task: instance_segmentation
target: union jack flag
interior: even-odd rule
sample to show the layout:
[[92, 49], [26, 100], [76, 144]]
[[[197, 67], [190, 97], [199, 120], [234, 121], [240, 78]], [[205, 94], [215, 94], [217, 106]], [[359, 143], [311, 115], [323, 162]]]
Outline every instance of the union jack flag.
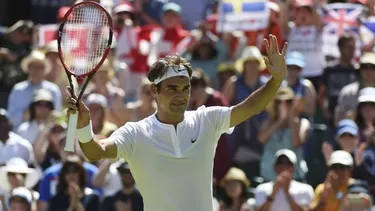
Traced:
[[332, 34], [339, 36], [347, 32], [354, 31], [358, 31], [360, 24], [359, 20], [364, 13], [364, 7], [360, 5], [356, 4], [346, 3], [335, 3], [333, 4], [329, 4], [325, 6], [322, 10], [323, 14], [323, 18], [325, 26], [324, 25], [324, 30]]
[[324, 25], [322, 32], [323, 44], [323, 52], [325, 56], [330, 56], [335, 58], [339, 58], [340, 54], [339, 50], [337, 46], [337, 42], [340, 36], [345, 33], [353, 33], [357, 38], [357, 47], [356, 56], [359, 55], [360, 41], [359, 34], [360, 22], [360, 18], [363, 16], [365, 9], [363, 6], [357, 4], [347, 3], [332, 3], [334, 4], [329, 4], [323, 7], [321, 11]]

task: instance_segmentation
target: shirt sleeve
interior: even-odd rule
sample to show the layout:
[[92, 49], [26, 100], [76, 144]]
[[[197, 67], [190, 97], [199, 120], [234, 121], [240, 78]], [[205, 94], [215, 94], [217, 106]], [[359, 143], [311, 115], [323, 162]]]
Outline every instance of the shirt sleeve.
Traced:
[[256, 188], [255, 195], [255, 206], [257, 207], [261, 207], [266, 201], [267, 197], [266, 192], [260, 189], [260, 187], [263, 187], [261, 186], [258, 188]]
[[321, 195], [324, 188], [324, 186], [325, 185], [321, 184], [320, 185], [319, 184], [315, 190], [315, 196], [312, 201], [310, 205], [311, 208], [315, 208], [318, 204], [320, 200]]
[[137, 132], [137, 129], [135, 123], [131, 123], [129, 122], [124, 125], [111, 134], [112, 135], [108, 138], [111, 140], [116, 144], [117, 148], [117, 159], [123, 158], [128, 162], [130, 162], [133, 155], [134, 149], [134, 138]]
[[218, 106], [212, 106], [210, 107], [205, 108], [205, 116], [211, 121], [215, 128], [217, 132], [221, 134], [226, 133], [230, 134], [234, 131], [234, 127], [230, 128], [231, 115], [232, 107]]
[[13, 125], [13, 127], [17, 127], [21, 124], [24, 111], [24, 110], [17, 105], [21, 105], [18, 103], [17, 102], [18, 97], [17, 93], [19, 93], [13, 88], [10, 94], [8, 99], [8, 103], [7, 108], [9, 116], [8, 117], [12, 123]]
[[50, 176], [49, 174], [45, 174], [41, 180], [38, 191], [40, 195], [39, 196], [39, 201], [47, 202], [49, 201], [51, 197], [50, 192]]

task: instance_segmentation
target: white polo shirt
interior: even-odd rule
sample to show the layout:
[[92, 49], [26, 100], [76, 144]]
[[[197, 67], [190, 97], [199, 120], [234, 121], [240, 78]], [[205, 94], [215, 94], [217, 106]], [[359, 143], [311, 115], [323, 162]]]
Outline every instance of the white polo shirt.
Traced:
[[[289, 187], [289, 192], [291, 196], [298, 205], [304, 206], [308, 206], [312, 201], [314, 197], [314, 190], [310, 185], [302, 183], [292, 180]], [[269, 182], [267, 183], [261, 184], [257, 186], [255, 195], [256, 207], [260, 207], [267, 201], [267, 197], [272, 194], [274, 182]], [[291, 210], [288, 200], [283, 190], [281, 188], [275, 197], [270, 209], [270, 211], [280, 211], [278, 210], [287, 211]]]
[[212, 187], [213, 161], [218, 139], [225, 132], [230, 133], [234, 130], [230, 126], [231, 107], [207, 107], [202, 106], [195, 111], [189, 111], [185, 112], [184, 120], [175, 127], [158, 121], [155, 114], [143, 120], [133, 123], [131, 122], [127, 123], [112, 134], [110, 138], [116, 143], [118, 151], [118, 158], [124, 158], [128, 163], [144, 201], [144, 211], [209, 211], [213, 210]]

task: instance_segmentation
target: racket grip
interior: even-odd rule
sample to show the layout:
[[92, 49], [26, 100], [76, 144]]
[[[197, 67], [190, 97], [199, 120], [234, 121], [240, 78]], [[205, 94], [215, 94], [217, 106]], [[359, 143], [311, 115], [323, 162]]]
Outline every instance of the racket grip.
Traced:
[[75, 143], [76, 129], [78, 121], [78, 111], [77, 113], [69, 115], [69, 119], [67, 132], [67, 136], [65, 145], [64, 150], [68, 152], [74, 152]]

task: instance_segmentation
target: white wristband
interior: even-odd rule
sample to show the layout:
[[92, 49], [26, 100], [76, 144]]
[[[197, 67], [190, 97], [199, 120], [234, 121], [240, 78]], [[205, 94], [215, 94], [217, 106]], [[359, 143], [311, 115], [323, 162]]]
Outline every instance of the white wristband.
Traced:
[[92, 128], [92, 124], [90, 120], [90, 123], [86, 126], [82, 128], [76, 130], [77, 134], [77, 135], [79, 142], [83, 143], [87, 143], [94, 139], [94, 133]]

